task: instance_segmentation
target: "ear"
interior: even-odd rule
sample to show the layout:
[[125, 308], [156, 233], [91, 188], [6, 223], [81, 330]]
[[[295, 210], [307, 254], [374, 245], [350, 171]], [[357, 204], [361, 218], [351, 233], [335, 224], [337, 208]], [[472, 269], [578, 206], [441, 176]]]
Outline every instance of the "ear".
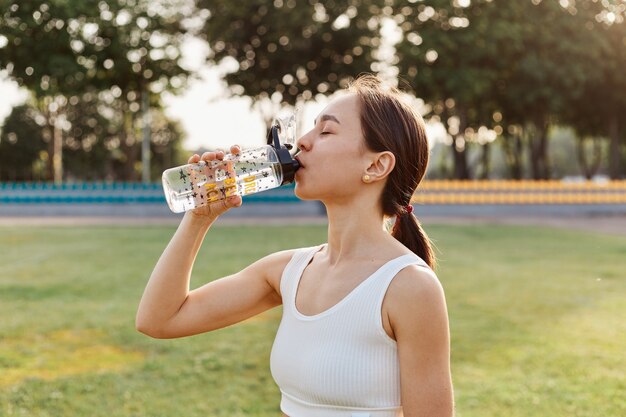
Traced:
[[373, 153], [370, 165], [366, 168], [365, 172], [370, 178], [370, 182], [373, 182], [385, 179], [392, 171], [394, 169], [396, 160], [394, 154], [388, 151], [378, 153], [374, 154]]

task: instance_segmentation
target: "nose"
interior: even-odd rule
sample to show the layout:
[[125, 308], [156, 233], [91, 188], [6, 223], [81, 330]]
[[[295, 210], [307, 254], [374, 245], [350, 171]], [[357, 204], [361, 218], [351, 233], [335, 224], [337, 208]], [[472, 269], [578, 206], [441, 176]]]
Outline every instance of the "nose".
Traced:
[[312, 145], [311, 136], [311, 131], [309, 131], [298, 139], [296, 142], [297, 147], [301, 150], [308, 151], [310, 150]]

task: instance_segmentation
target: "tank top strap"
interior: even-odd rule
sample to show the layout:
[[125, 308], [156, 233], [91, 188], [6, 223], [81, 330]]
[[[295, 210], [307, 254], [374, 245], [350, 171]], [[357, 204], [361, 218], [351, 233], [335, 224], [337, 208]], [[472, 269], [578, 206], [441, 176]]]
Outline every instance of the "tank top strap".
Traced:
[[381, 310], [383, 301], [389, 286], [394, 278], [400, 271], [408, 266], [413, 265], [431, 270], [424, 260], [414, 254], [405, 254], [387, 263], [379, 278], [372, 283], [375, 288], [370, 289], [377, 293], [376, 307], [375, 311], [380, 312]]
[[281, 278], [280, 287], [284, 307], [295, 304], [295, 297], [299, 280], [304, 270], [316, 253], [320, 250], [323, 245], [301, 248], [295, 251], [291, 259], [287, 264], [284, 270]]

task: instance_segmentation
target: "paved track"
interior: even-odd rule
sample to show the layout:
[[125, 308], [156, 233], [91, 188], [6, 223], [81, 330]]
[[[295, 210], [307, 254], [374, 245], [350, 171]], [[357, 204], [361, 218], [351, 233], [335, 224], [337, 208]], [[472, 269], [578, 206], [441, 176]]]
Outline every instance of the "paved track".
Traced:
[[[487, 216], [481, 217], [473, 216], [469, 217], [459, 216], [423, 216], [419, 219], [425, 227], [434, 224], [449, 224], [453, 225], [470, 224], [491, 224], [543, 226], [577, 230], [622, 236], [626, 236], [626, 215], [611, 216]], [[180, 216], [164, 217], [74, 217], [65, 216], [61, 217], [0, 217], [0, 226], [21, 226], [25, 227], [48, 226], [79, 226], [92, 225], [115, 226], [176, 226], [180, 221]], [[216, 224], [224, 226], [237, 225], [271, 225], [276, 226], [288, 224], [327, 224], [327, 218], [320, 216], [275, 218], [269, 217], [231, 218], [221, 218]]]

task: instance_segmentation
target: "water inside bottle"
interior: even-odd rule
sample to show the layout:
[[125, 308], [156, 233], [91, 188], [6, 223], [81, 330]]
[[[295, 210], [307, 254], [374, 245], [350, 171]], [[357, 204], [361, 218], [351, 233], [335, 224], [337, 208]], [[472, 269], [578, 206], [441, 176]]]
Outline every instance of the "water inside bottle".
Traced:
[[166, 170], [163, 175], [163, 185], [168, 205], [173, 212], [178, 213], [190, 210], [235, 195], [243, 196], [278, 187], [282, 181], [282, 170], [276, 156], [270, 146], [242, 152], [238, 155], [229, 154], [225, 156], [224, 160], [217, 160], [192, 164]]

